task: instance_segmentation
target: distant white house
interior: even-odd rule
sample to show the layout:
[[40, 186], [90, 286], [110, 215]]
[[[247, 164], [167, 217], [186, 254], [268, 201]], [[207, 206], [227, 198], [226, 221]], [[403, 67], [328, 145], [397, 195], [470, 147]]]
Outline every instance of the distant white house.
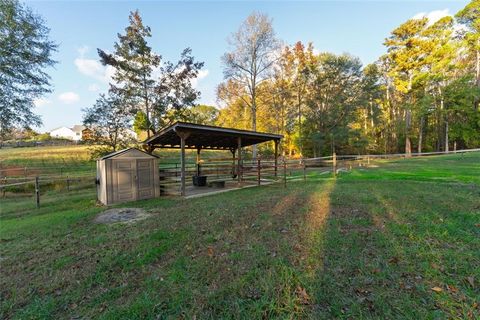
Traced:
[[60, 127], [55, 129], [50, 132], [50, 136], [54, 138], [62, 138], [74, 141], [78, 141], [82, 140], [82, 132], [85, 128], [85, 126], [81, 125], [74, 125], [74, 126], [70, 128], [66, 127]]
[[[87, 141], [91, 136], [91, 130], [82, 125], [75, 125], [71, 128], [65, 127], [60, 127], [55, 129], [50, 132], [50, 136], [54, 138], [61, 138], [70, 140], [75, 141], [80, 141], [84, 140]], [[136, 132], [130, 129], [126, 129], [120, 136], [123, 137], [127, 137], [136, 140], [137, 136]]]

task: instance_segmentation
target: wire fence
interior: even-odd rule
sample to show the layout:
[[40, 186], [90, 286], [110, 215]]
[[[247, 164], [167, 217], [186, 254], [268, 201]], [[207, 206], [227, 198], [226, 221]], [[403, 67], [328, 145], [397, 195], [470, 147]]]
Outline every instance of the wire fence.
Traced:
[[[191, 163], [186, 164], [185, 177], [186, 183], [191, 187], [195, 182], [195, 177], [205, 177], [206, 186], [222, 186], [226, 183], [237, 187], [281, 183], [284, 187], [289, 182], [335, 176], [343, 171], [347, 171], [360, 167], [366, 168], [379, 165], [379, 160], [421, 157], [450, 154], [464, 154], [472, 152], [480, 152], [480, 148], [445, 152], [413, 153], [409, 155], [402, 154], [372, 155], [334, 155], [325, 157], [290, 159], [282, 157], [276, 160], [267, 158], [252, 160], [243, 160], [239, 163], [237, 158], [223, 159], [211, 159], [203, 161], [197, 164]], [[17, 199], [33, 197], [38, 207], [41, 202], [40, 195], [46, 192], [56, 192], [67, 194], [71, 191], [96, 188], [96, 175], [94, 167], [82, 167], [76, 172], [70, 167], [35, 167], [9, 168], [0, 170], [0, 197]], [[181, 193], [181, 165], [177, 163], [170, 163], [160, 162], [159, 167], [159, 174], [161, 195], [177, 195]]]

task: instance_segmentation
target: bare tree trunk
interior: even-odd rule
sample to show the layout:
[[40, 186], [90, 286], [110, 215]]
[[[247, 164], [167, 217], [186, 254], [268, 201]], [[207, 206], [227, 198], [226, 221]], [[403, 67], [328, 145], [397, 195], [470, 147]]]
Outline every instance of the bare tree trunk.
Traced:
[[423, 134], [424, 120], [424, 116], [422, 116], [420, 120], [419, 129], [419, 134], [418, 149], [418, 153], [420, 153], [422, 152]]
[[445, 152], [449, 152], [449, 139], [448, 134], [449, 128], [448, 121], [446, 118], [445, 125]]
[[[256, 131], [256, 104], [255, 97], [252, 97], [252, 130], [255, 131]], [[257, 157], [257, 145], [254, 144], [252, 147], [252, 160], [255, 161], [256, 161]]]
[[410, 110], [406, 110], [405, 121], [405, 153], [407, 157], [410, 157], [411, 155], [411, 142], [409, 134], [410, 129], [411, 125], [411, 114]]
[[[448, 128], [448, 118], [446, 114], [444, 115], [442, 115], [445, 122], [444, 143], [445, 144], [444, 147], [445, 152], [447, 152], [449, 151], [449, 147]], [[440, 108], [443, 112], [444, 108], [444, 99], [442, 95], [442, 91], [440, 87], [439, 89], [440, 99]]]
[[[478, 88], [480, 89], [480, 50], [477, 50], [476, 53], [476, 83]], [[480, 100], [478, 97], [475, 102], [475, 108], [476, 110], [480, 108]], [[478, 47], [480, 47], [480, 39], [478, 39], [477, 42]]]
[[297, 88], [297, 103], [298, 115], [299, 135], [299, 150], [301, 155], [303, 155], [303, 148], [302, 129], [302, 110], [301, 106], [302, 102], [302, 98], [300, 93], [300, 89]]
[[[406, 112], [405, 119], [406, 117], [405, 126], [405, 153], [407, 157], [411, 157], [411, 142], [410, 137], [411, 117], [411, 110], [406, 110]], [[413, 75], [411, 74], [410, 73], [409, 80], [408, 89], [410, 106], [409, 107], [412, 105], [412, 97], [411, 92], [413, 79]]]

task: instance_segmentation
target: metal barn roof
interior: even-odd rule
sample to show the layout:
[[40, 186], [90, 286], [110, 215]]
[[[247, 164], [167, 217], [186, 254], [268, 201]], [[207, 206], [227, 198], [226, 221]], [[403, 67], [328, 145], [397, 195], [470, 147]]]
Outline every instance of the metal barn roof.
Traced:
[[181, 140], [179, 134], [187, 134], [188, 136], [185, 141], [185, 148], [190, 149], [209, 149], [230, 150], [238, 148], [238, 139], [241, 138], [241, 146], [243, 147], [274, 140], [278, 141], [284, 137], [282, 135], [252, 131], [197, 124], [182, 122], [177, 122], [161, 130], [143, 143], [153, 148], [180, 148]]

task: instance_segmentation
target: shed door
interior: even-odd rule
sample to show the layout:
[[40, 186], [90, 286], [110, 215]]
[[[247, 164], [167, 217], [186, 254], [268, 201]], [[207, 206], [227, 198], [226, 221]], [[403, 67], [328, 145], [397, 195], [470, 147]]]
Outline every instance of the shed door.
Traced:
[[154, 169], [153, 167], [154, 161], [148, 159], [144, 160], [138, 159], [137, 162], [138, 189], [138, 199], [147, 199], [155, 197], [154, 190]]
[[136, 200], [136, 174], [135, 161], [127, 160], [114, 160], [113, 163], [114, 168], [113, 172], [114, 172], [113, 186], [115, 190], [113, 191], [115, 201], [131, 201]]

